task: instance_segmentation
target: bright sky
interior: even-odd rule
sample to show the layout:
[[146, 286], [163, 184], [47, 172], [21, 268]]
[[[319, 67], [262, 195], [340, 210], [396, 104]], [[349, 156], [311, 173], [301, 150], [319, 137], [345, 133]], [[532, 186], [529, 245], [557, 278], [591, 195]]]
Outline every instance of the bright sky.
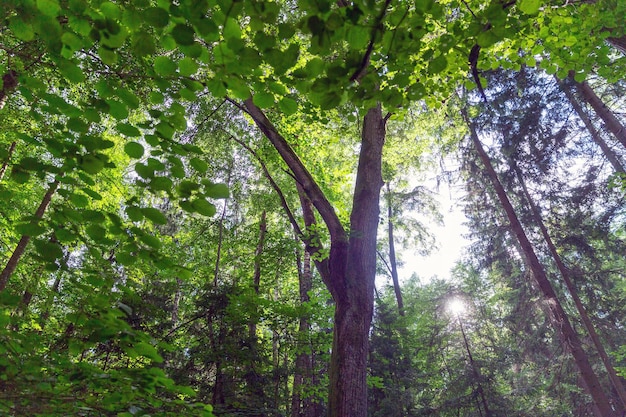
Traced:
[[417, 274], [422, 282], [429, 282], [435, 275], [443, 279], [449, 278], [450, 270], [461, 257], [463, 249], [469, 242], [464, 236], [468, 233], [467, 227], [463, 225], [465, 219], [460, 201], [460, 192], [453, 186], [452, 191], [446, 182], [442, 182], [439, 188], [438, 197], [444, 226], [429, 225], [431, 232], [435, 235], [439, 249], [426, 257], [412, 254], [408, 251], [403, 251], [402, 256], [405, 264], [399, 271], [401, 281], [409, 278], [413, 273]]

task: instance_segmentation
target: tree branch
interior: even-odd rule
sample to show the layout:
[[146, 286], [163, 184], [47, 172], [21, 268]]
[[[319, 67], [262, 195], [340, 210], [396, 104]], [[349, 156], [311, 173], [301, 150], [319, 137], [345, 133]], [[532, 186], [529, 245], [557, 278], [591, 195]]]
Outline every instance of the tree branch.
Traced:
[[280, 135], [275, 127], [264, 114], [262, 110], [253, 103], [252, 98], [248, 98], [244, 104], [246, 111], [252, 118], [255, 123], [273, 145], [289, 168], [298, 182], [302, 187], [308, 197], [321, 216], [329, 230], [332, 242], [346, 241], [346, 233], [334, 209], [320, 188], [287, 141]]

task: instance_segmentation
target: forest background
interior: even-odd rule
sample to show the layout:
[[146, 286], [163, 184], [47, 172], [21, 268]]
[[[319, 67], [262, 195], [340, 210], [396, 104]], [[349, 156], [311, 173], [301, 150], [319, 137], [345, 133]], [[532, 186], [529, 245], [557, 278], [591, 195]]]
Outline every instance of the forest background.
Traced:
[[[626, 407], [625, 262], [624, 81], [626, 65], [625, 2], [621, 0], [549, 1], [534, 0], [296, 1], [218, 0], [5, 0], [0, 2], [0, 254], [0, 414], [12, 416], [421, 416], [622, 416]], [[415, 255], [431, 252], [436, 244], [429, 226], [442, 218], [426, 178], [462, 188], [470, 245], [447, 278], [420, 282], [420, 273], [400, 280], [397, 267]]]

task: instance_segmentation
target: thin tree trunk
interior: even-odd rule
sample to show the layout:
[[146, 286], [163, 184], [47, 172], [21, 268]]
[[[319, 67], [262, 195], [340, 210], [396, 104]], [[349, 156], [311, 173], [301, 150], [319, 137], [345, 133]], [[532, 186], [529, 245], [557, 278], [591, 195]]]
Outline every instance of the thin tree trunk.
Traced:
[[[249, 394], [254, 401], [250, 406], [260, 408], [265, 397], [263, 386], [260, 382], [260, 379], [255, 365], [259, 357], [258, 350], [257, 327], [258, 315], [257, 306], [260, 287], [261, 271], [261, 257], [263, 253], [265, 238], [267, 229], [266, 214], [265, 209], [261, 215], [259, 226], [259, 235], [254, 260], [254, 269], [252, 286], [255, 295], [254, 304], [254, 308], [248, 322], [248, 341], [250, 349], [250, 358], [246, 365], [247, 369], [245, 376], [246, 383]], [[253, 416], [261, 416], [261, 414], [252, 413]]]
[[397, 263], [395, 253], [393, 218], [393, 213], [390, 188], [389, 183], [387, 183], [387, 197], [388, 219], [388, 229], [389, 251], [389, 256], [390, 270], [392, 278], [394, 290], [397, 302], [398, 310], [400, 317], [405, 315], [403, 301], [397, 268]]
[[461, 317], [457, 316], [458, 321], [464, 344], [468, 358], [477, 387], [477, 391], [481, 400], [478, 404], [479, 413], [483, 416], [480, 406], [481, 403], [485, 413], [485, 417], [493, 417], [488, 405], [481, 381], [482, 377], [478, 366], [475, 362], [472, 353], [470, 349], [468, 340], [462, 322]]
[[616, 116], [596, 94], [590, 86], [585, 82], [580, 83], [576, 82], [570, 74], [570, 79], [574, 82], [579, 93], [585, 102], [589, 104], [604, 123], [605, 127], [611, 132], [622, 145], [626, 148], [626, 129], [624, 126]]
[[[255, 253], [254, 263], [253, 286], [254, 293], [258, 297], [260, 288], [261, 268], [261, 256], [263, 252], [265, 237], [267, 229], [266, 216], [266, 211], [264, 210], [261, 215], [261, 219], [259, 225], [259, 236]], [[251, 343], [256, 343], [256, 324], [257, 320], [255, 311], [248, 324], [249, 332], [248, 336]]]
[[527, 237], [520, 222], [492, 165], [488, 155], [483, 148], [478, 136], [465, 111], [463, 109], [463, 116], [470, 130], [471, 139], [492, 183], [503, 209], [510, 223], [510, 227], [518, 240], [532, 273], [534, 280], [544, 299], [545, 305], [549, 312], [552, 324], [573, 357], [583, 379], [587, 385], [589, 394], [598, 408], [601, 417], [614, 417], [618, 415], [612, 410], [609, 400], [602, 387], [592, 367], [579, 339], [559, 301], [543, 267], [536, 256], [534, 249]]
[[[309, 351], [310, 345], [309, 339], [310, 325], [308, 315], [304, 315], [300, 317], [298, 332], [298, 351], [295, 362], [295, 368], [291, 406], [291, 417], [314, 417], [315, 409], [311, 397], [302, 398], [303, 387], [307, 385], [312, 386], [312, 351]], [[300, 303], [304, 305], [310, 301], [309, 292], [312, 288], [311, 254], [305, 250], [302, 261], [299, 254], [297, 255]], [[311, 226], [315, 224], [315, 219], [312, 205], [303, 190], [296, 184], [300, 199], [305, 225], [310, 231]]]
[[9, 147], [7, 157], [5, 161], [0, 169], [0, 182], [3, 179], [15, 149], [16, 145], [16, 141], [13, 141]]
[[592, 122], [588, 115], [587, 115], [578, 101], [566, 83], [560, 82], [561, 88], [579, 117], [583, 122], [589, 133], [592, 139], [601, 149], [613, 167], [615, 172], [625, 173], [626, 171], [624, 168], [617, 155], [600, 136], [600, 132], [594, 127]]
[[620, 400], [622, 410], [626, 410], [626, 392], [622, 383], [618, 376], [590, 319], [574, 285], [570, 277], [569, 270], [564, 264], [554, 244], [544, 223], [539, 210], [529, 192], [521, 172], [515, 163], [511, 163], [522, 188], [525, 197], [528, 203], [535, 221], [539, 227], [542, 235], [570, 294], [585, 327], [607, 371], [610, 380]]
[[213, 287], [217, 287], [218, 283], [219, 274], [220, 268], [221, 254], [223, 243], [224, 220], [225, 218], [227, 207], [227, 203], [225, 200], [219, 224], [218, 241], [216, 258], [214, 270]]
[[[27, 235], [23, 235], [19, 241], [11, 257], [0, 275], [0, 292], [5, 289], [10, 277], [17, 267], [22, 256], [23, 255], [31, 237]], [[53, 196], [59, 184], [59, 180], [55, 180], [50, 185], [34, 215], [37, 220], [41, 219]]]
[[176, 329], [178, 324], [179, 316], [179, 310], [180, 302], [182, 295], [181, 286], [183, 281], [179, 278], [176, 278], [176, 291], [174, 295], [172, 311], [171, 317], [172, 323], [172, 329]]

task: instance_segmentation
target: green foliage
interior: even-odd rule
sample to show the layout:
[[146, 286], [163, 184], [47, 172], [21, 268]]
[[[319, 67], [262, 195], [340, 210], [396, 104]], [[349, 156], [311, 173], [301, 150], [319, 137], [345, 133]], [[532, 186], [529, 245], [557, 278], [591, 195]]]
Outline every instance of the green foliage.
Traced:
[[[450, 151], [461, 136], [445, 106], [468, 78], [468, 54], [475, 43], [482, 48], [478, 69], [535, 66], [562, 77], [572, 69], [580, 82], [594, 71], [611, 81], [623, 76], [624, 58], [616, 56], [604, 41], [609, 35], [622, 36], [620, 1], [546, 7], [536, 0], [523, 0], [513, 6], [472, 0], [459, 7], [448, 2], [352, 3], [343, 7], [328, 1], [272, 2], [26, 0], [2, 3], [0, 160], [8, 168], [0, 183], [0, 241], [3, 265], [24, 235], [31, 242], [0, 296], [3, 300], [0, 327], [0, 412], [11, 415], [212, 415], [210, 406], [192, 403], [192, 385], [202, 402], [214, 401], [223, 413], [246, 411], [287, 414], [295, 345], [304, 346], [316, 357], [315, 374], [324, 374], [330, 344], [328, 294], [317, 286], [309, 301], [301, 304], [296, 285], [298, 260], [290, 226], [278, 214], [284, 209], [251, 157], [232, 143], [232, 136], [244, 141], [268, 165], [291, 208], [299, 205], [292, 180], [274, 151], [252, 131], [237, 107], [246, 98], [265, 111], [297, 151], [348, 229], [353, 175], [358, 158], [359, 117], [379, 102], [390, 114], [384, 176], [402, 189], [403, 174], [423, 162], [423, 151], [435, 143]], [[436, 372], [436, 350], [445, 338], [435, 314], [410, 311], [417, 324], [397, 323], [382, 306], [373, 340], [372, 384], [379, 415], [395, 408], [428, 410], [448, 387], [459, 410], [468, 406], [468, 392]], [[586, 242], [563, 236], [565, 251], [582, 276], [620, 267], [621, 239], [599, 237], [616, 227], [579, 221], [573, 215], [563, 231], [585, 226]], [[251, 220], [263, 209], [270, 213], [267, 248], [254, 256], [257, 230]], [[543, 166], [554, 161], [546, 142], [533, 142]], [[325, 382], [321, 377], [304, 388], [310, 397], [323, 397]], [[397, 221], [424, 242], [430, 238], [418, 223]], [[329, 237], [321, 225], [308, 229], [320, 249]], [[596, 300], [598, 289], [589, 288], [588, 300], [606, 307], [619, 301], [618, 297]], [[413, 389], [407, 381], [420, 379], [419, 366], [428, 369], [429, 383]], [[262, 278], [259, 292], [252, 291], [250, 277], [259, 262]], [[517, 123], [533, 136], [536, 119], [529, 117]], [[301, 315], [309, 319], [312, 327], [301, 335], [296, 329]], [[44, 215], [35, 215], [49, 190], [53, 195]], [[414, 190], [397, 199], [408, 204], [417, 202]], [[618, 273], [605, 280], [607, 289], [617, 285]], [[324, 261], [328, 249], [316, 252], [315, 261]], [[253, 380], [273, 388], [251, 389]], [[399, 202], [394, 201], [397, 216], [402, 215]], [[497, 222], [492, 212], [482, 220]], [[254, 325], [258, 334], [246, 333]]]

